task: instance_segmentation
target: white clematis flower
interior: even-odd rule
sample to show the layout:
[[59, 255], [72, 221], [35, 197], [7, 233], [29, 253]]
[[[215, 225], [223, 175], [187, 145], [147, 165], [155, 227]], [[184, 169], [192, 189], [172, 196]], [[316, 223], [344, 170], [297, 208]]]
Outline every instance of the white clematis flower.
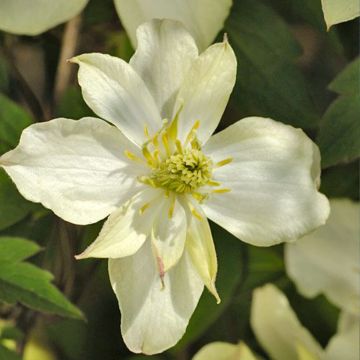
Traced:
[[237, 345], [229, 343], [223, 342], [214, 342], [206, 345], [197, 352], [191, 360], [257, 360], [256, 357], [246, 345], [245, 343], [241, 342]]
[[258, 340], [273, 360], [287, 360], [291, 359], [298, 360], [357, 360], [359, 352], [359, 342], [360, 328], [358, 316], [350, 315], [345, 312], [341, 313], [338, 326], [338, 331], [331, 339], [326, 349], [322, 348], [307, 329], [302, 326], [290, 305], [285, 295], [272, 284], [268, 284], [254, 291], [251, 313], [251, 326]]
[[88, 0], [58, 0], [54, 1], [50, 0], [0, 0], [0, 30], [21, 35], [37, 35], [70, 19], [82, 11], [88, 2]]
[[114, 0], [115, 6], [122, 23], [126, 30], [135, 49], [137, 44], [136, 35], [136, 29], [143, 23], [152, 19], [170, 19], [182, 22], [194, 38], [200, 50], [206, 49], [213, 41], [216, 36], [223, 27], [225, 20], [229, 14], [233, 0], [154, 0], [150, 1], [146, 0]]
[[295, 283], [300, 293], [307, 297], [314, 297], [322, 293], [335, 305], [353, 314], [360, 314], [360, 244], [359, 203], [355, 203], [347, 199], [335, 199], [330, 201], [331, 209], [331, 214], [326, 224], [315, 231], [294, 243], [286, 244], [285, 251], [285, 257], [286, 269], [289, 276]]
[[32, 125], [23, 132], [18, 147], [0, 158], [0, 164], [13, 179], [21, 193], [29, 200], [41, 203], [69, 222], [88, 225], [110, 215], [96, 241], [78, 257], [108, 257], [110, 278], [122, 312], [122, 333], [127, 346], [133, 351], [151, 354], [163, 351], [176, 343], [185, 331], [189, 319], [196, 306], [205, 284], [219, 301], [215, 286], [217, 260], [207, 216], [242, 240], [255, 245], [267, 246], [298, 237], [324, 223], [329, 213], [328, 200], [317, 191], [320, 172], [319, 152], [316, 146], [302, 131], [271, 120], [257, 117], [246, 118], [210, 138], [220, 120], [235, 82], [236, 72], [236, 58], [228, 42], [215, 44], [200, 55], [194, 40], [181, 24], [170, 20], [154, 20], [138, 28], [138, 49], [129, 64], [117, 58], [100, 54], [85, 54], [71, 60], [79, 65], [79, 81], [85, 100], [95, 113], [112, 124], [95, 118], [85, 118], [77, 121], [59, 118], [46, 123]]

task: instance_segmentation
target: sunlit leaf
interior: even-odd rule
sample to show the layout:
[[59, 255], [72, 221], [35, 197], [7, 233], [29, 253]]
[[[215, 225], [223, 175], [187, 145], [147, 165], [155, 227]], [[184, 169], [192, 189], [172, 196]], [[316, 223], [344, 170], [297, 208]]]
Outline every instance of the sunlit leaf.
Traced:
[[0, 237], [0, 262], [8, 261], [9, 262], [17, 262], [25, 259], [35, 254], [40, 251], [40, 247], [34, 242], [30, 241], [26, 239], [14, 237]]

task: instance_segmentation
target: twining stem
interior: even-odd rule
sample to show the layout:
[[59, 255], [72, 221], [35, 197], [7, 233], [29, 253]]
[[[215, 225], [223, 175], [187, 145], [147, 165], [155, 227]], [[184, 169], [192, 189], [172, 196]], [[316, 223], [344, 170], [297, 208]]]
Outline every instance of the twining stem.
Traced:
[[29, 85], [18, 69], [11, 49], [13, 44], [13, 37], [7, 35], [5, 38], [4, 45], [1, 49], [7, 64], [15, 81], [17, 84], [17, 88], [28, 106], [36, 122], [37, 121], [45, 121], [46, 119], [45, 113], [38, 99]]
[[62, 43], [56, 75], [55, 79], [54, 92], [54, 103], [55, 105], [59, 102], [71, 79], [72, 68], [66, 61], [75, 55], [78, 42], [81, 25], [82, 20], [80, 14], [72, 19], [66, 24], [63, 36]]

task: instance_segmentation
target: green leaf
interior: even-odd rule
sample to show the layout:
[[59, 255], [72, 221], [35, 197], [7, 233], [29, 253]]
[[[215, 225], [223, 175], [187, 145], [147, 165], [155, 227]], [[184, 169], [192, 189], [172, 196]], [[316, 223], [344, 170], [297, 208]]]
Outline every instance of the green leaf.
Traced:
[[52, 313], [67, 317], [80, 319], [83, 318], [82, 312], [68, 301], [60, 291], [53, 285], [50, 282], [53, 278], [52, 274], [26, 262], [18, 263], [0, 262], [0, 299], [6, 303], [13, 304], [19, 302], [28, 307], [38, 311]]
[[74, 119], [79, 119], [83, 117], [90, 116], [94, 115], [92, 111], [88, 107], [84, 101], [82, 96], [81, 91], [78, 87], [70, 86], [64, 93], [57, 107], [56, 112], [56, 116]]
[[206, 290], [204, 292], [194, 313], [184, 336], [175, 348], [175, 351], [182, 348], [187, 344], [197, 338], [219, 317], [229, 304], [231, 297], [240, 281], [242, 274], [241, 270], [242, 250], [242, 245], [240, 241], [225, 231], [215, 224], [211, 224], [212, 231], [215, 242], [218, 260], [218, 274], [216, 282], [216, 286], [221, 299], [221, 303], [217, 305], [213, 296]]
[[359, 83], [360, 61], [359, 57], [352, 62], [348, 65], [347, 65], [343, 71], [341, 71], [329, 86], [329, 90], [330, 89], [342, 95], [350, 95], [357, 94], [360, 89]]
[[22, 219], [26, 216], [33, 210], [37, 207], [37, 205], [26, 200], [21, 196], [13, 183], [9, 177], [4, 170], [0, 168], [0, 231], [16, 223]]
[[235, 2], [232, 12], [225, 26], [225, 30], [227, 31], [238, 60], [238, 69], [237, 80], [234, 92], [234, 103], [243, 115], [254, 115], [267, 116], [292, 125], [304, 127], [314, 127], [318, 119], [314, 106], [306, 87], [304, 77], [294, 63], [295, 59], [300, 55], [301, 49], [283, 20], [270, 8], [255, 0], [243, 0]]
[[360, 2], [357, 0], [321, 0], [324, 14], [325, 21], [327, 25], [328, 29], [333, 25], [351, 20], [359, 16], [360, 14]]
[[19, 140], [22, 130], [31, 124], [33, 121], [30, 115], [18, 105], [14, 102], [9, 99], [4, 95], [0, 93], [0, 154], [5, 152], [16, 146]]
[[322, 125], [321, 126], [318, 141], [322, 156], [322, 166], [325, 168], [340, 163], [345, 163], [357, 158], [360, 154], [360, 95], [354, 95], [352, 96], [342, 96], [332, 103], [324, 116]]
[[3, 346], [0, 343], [0, 360], [21, 360], [21, 358], [19, 355]]
[[12, 237], [0, 237], [0, 262], [8, 261], [9, 262], [18, 262], [23, 260], [39, 252], [41, 248], [40, 249], [39, 245], [31, 241], [22, 238]]

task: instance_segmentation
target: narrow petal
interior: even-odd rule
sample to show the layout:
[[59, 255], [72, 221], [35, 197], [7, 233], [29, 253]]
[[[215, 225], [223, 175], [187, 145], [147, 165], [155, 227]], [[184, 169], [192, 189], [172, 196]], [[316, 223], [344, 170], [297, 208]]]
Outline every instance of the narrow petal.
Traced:
[[327, 347], [325, 356], [323, 360], [359, 360], [360, 347], [359, 343], [360, 333], [360, 329], [359, 314], [355, 316], [349, 314], [345, 312], [342, 312], [339, 317], [338, 330], [336, 334], [331, 338]]
[[157, 105], [162, 118], [171, 120], [172, 113], [177, 92], [192, 62], [198, 55], [198, 50], [194, 40], [181, 23], [169, 20], [155, 20], [142, 24], [137, 30], [138, 46], [136, 52], [130, 61], [130, 65], [134, 68], [144, 81], [152, 95]]
[[164, 201], [159, 215], [154, 223], [151, 236], [153, 248], [158, 262], [159, 271], [161, 276], [177, 263], [183, 254], [185, 244], [187, 225], [185, 210], [175, 198], [173, 203], [171, 198], [166, 201]]
[[235, 55], [229, 43], [225, 40], [224, 42], [215, 44], [210, 47], [195, 60], [186, 76], [177, 96], [173, 117], [181, 109], [179, 120], [179, 139], [185, 140], [189, 132], [196, 122], [199, 122], [200, 127], [197, 131], [197, 137], [201, 143], [205, 143], [215, 130], [219, 123], [224, 111], [236, 80], [236, 72], [237, 64]]
[[318, 148], [302, 131], [269, 119], [254, 117], [243, 119], [212, 137], [202, 150], [216, 163], [227, 159], [230, 163], [214, 169], [213, 174], [214, 180], [220, 182], [222, 187], [231, 190], [226, 193], [215, 193], [204, 203], [203, 208], [208, 218], [214, 221], [245, 242], [259, 246], [268, 246], [285, 241], [290, 241], [300, 237], [326, 222], [329, 212], [329, 204], [325, 196], [319, 193], [317, 189], [320, 173], [320, 158]]
[[322, 293], [335, 305], [354, 314], [360, 314], [360, 285], [359, 278], [360, 270], [359, 261], [360, 247], [359, 236], [360, 232], [359, 219], [360, 204], [344, 199], [337, 199], [330, 202], [331, 212], [329, 219], [325, 225], [294, 243], [286, 245], [285, 251], [286, 269], [289, 276], [295, 283], [302, 295], [309, 297], [314, 297]]
[[37, 35], [70, 19], [78, 14], [85, 7], [89, 0], [56, 0], [58, 1], [31, 0], [31, 7], [28, 0], [1, 0], [0, 5], [0, 30], [21, 35]]
[[354, 19], [360, 15], [360, 4], [358, 0], [343, 0], [339, 1], [335, 0], [321, 0], [325, 20], [328, 31], [331, 26]]
[[254, 292], [251, 310], [251, 326], [259, 342], [270, 356], [273, 360], [282, 360], [297, 359], [297, 349], [299, 346], [303, 347], [316, 358], [321, 358], [323, 351], [320, 346], [312, 336], [308, 330], [302, 326], [284, 294], [273, 285], [269, 284], [257, 289]]
[[135, 48], [136, 46], [136, 30], [139, 25], [149, 20], [156, 18], [162, 19], [163, 18], [175, 20], [182, 22], [190, 32], [195, 39], [200, 49], [203, 50], [212, 43], [215, 37], [222, 28], [225, 20], [229, 13], [232, 4], [232, 0], [174, 0], [170, 4], [168, 0], [153, 0], [150, 2], [147, 0], [115, 0], [116, 9], [121, 20]]
[[14, 181], [21, 194], [27, 199], [34, 202], [40, 202], [59, 216], [67, 221], [78, 224], [87, 224], [96, 222], [108, 215], [131, 197], [139, 189], [140, 183], [135, 179], [138, 175], [143, 174], [144, 168], [126, 159], [123, 153], [125, 149], [136, 153], [137, 149], [123, 136], [119, 130], [99, 119], [93, 118], [86, 118], [76, 121], [68, 119], [60, 118], [51, 121], [32, 125], [23, 131], [18, 147], [2, 156], [0, 160], [0, 164]]
[[[119, 258], [132, 255], [139, 249], [150, 234], [155, 220], [163, 206], [163, 201], [160, 196], [162, 193], [151, 188], [148, 188], [141, 191], [137, 194], [127, 203], [111, 214], [105, 223], [97, 239], [81, 254], [75, 257], [78, 259], [93, 257], [104, 258]], [[143, 211], [144, 207], [147, 210]]]
[[214, 295], [218, 303], [220, 303], [220, 299], [215, 286], [215, 282], [218, 269], [216, 252], [209, 224], [207, 219], [200, 207], [197, 207], [197, 212], [201, 215], [201, 219], [199, 219], [194, 216], [191, 217], [191, 221], [188, 228], [188, 233], [186, 243], [186, 247], [189, 253], [195, 267], [209, 291]]
[[196, 353], [192, 360], [255, 360], [257, 359], [245, 343], [241, 342], [237, 345], [229, 343], [223, 342], [214, 342], [204, 346], [198, 353]]
[[146, 138], [144, 131], [145, 124], [151, 135], [160, 129], [161, 125], [161, 118], [156, 105], [144, 82], [131, 66], [119, 58], [97, 53], [85, 54], [75, 57], [71, 61], [80, 65], [78, 79], [84, 99], [88, 105], [97, 115], [114, 124], [130, 139], [138, 145], [142, 145]]
[[203, 289], [203, 284], [196, 272], [186, 251], [176, 266], [167, 273], [163, 277], [164, 287], [162, 285], [155, 258], [151, 250], [151, 244], [147, 241], [135, 255], [121, 259], [109, 259], [109, 272], [111, 284], [118, 299], [121, 312], [121, 329], [124, 340], [129, 349], [136, 353], [142, 352], [149, 355], [161, 352], [175, 345], [184, 334], [189, 320], [197, 304]]

